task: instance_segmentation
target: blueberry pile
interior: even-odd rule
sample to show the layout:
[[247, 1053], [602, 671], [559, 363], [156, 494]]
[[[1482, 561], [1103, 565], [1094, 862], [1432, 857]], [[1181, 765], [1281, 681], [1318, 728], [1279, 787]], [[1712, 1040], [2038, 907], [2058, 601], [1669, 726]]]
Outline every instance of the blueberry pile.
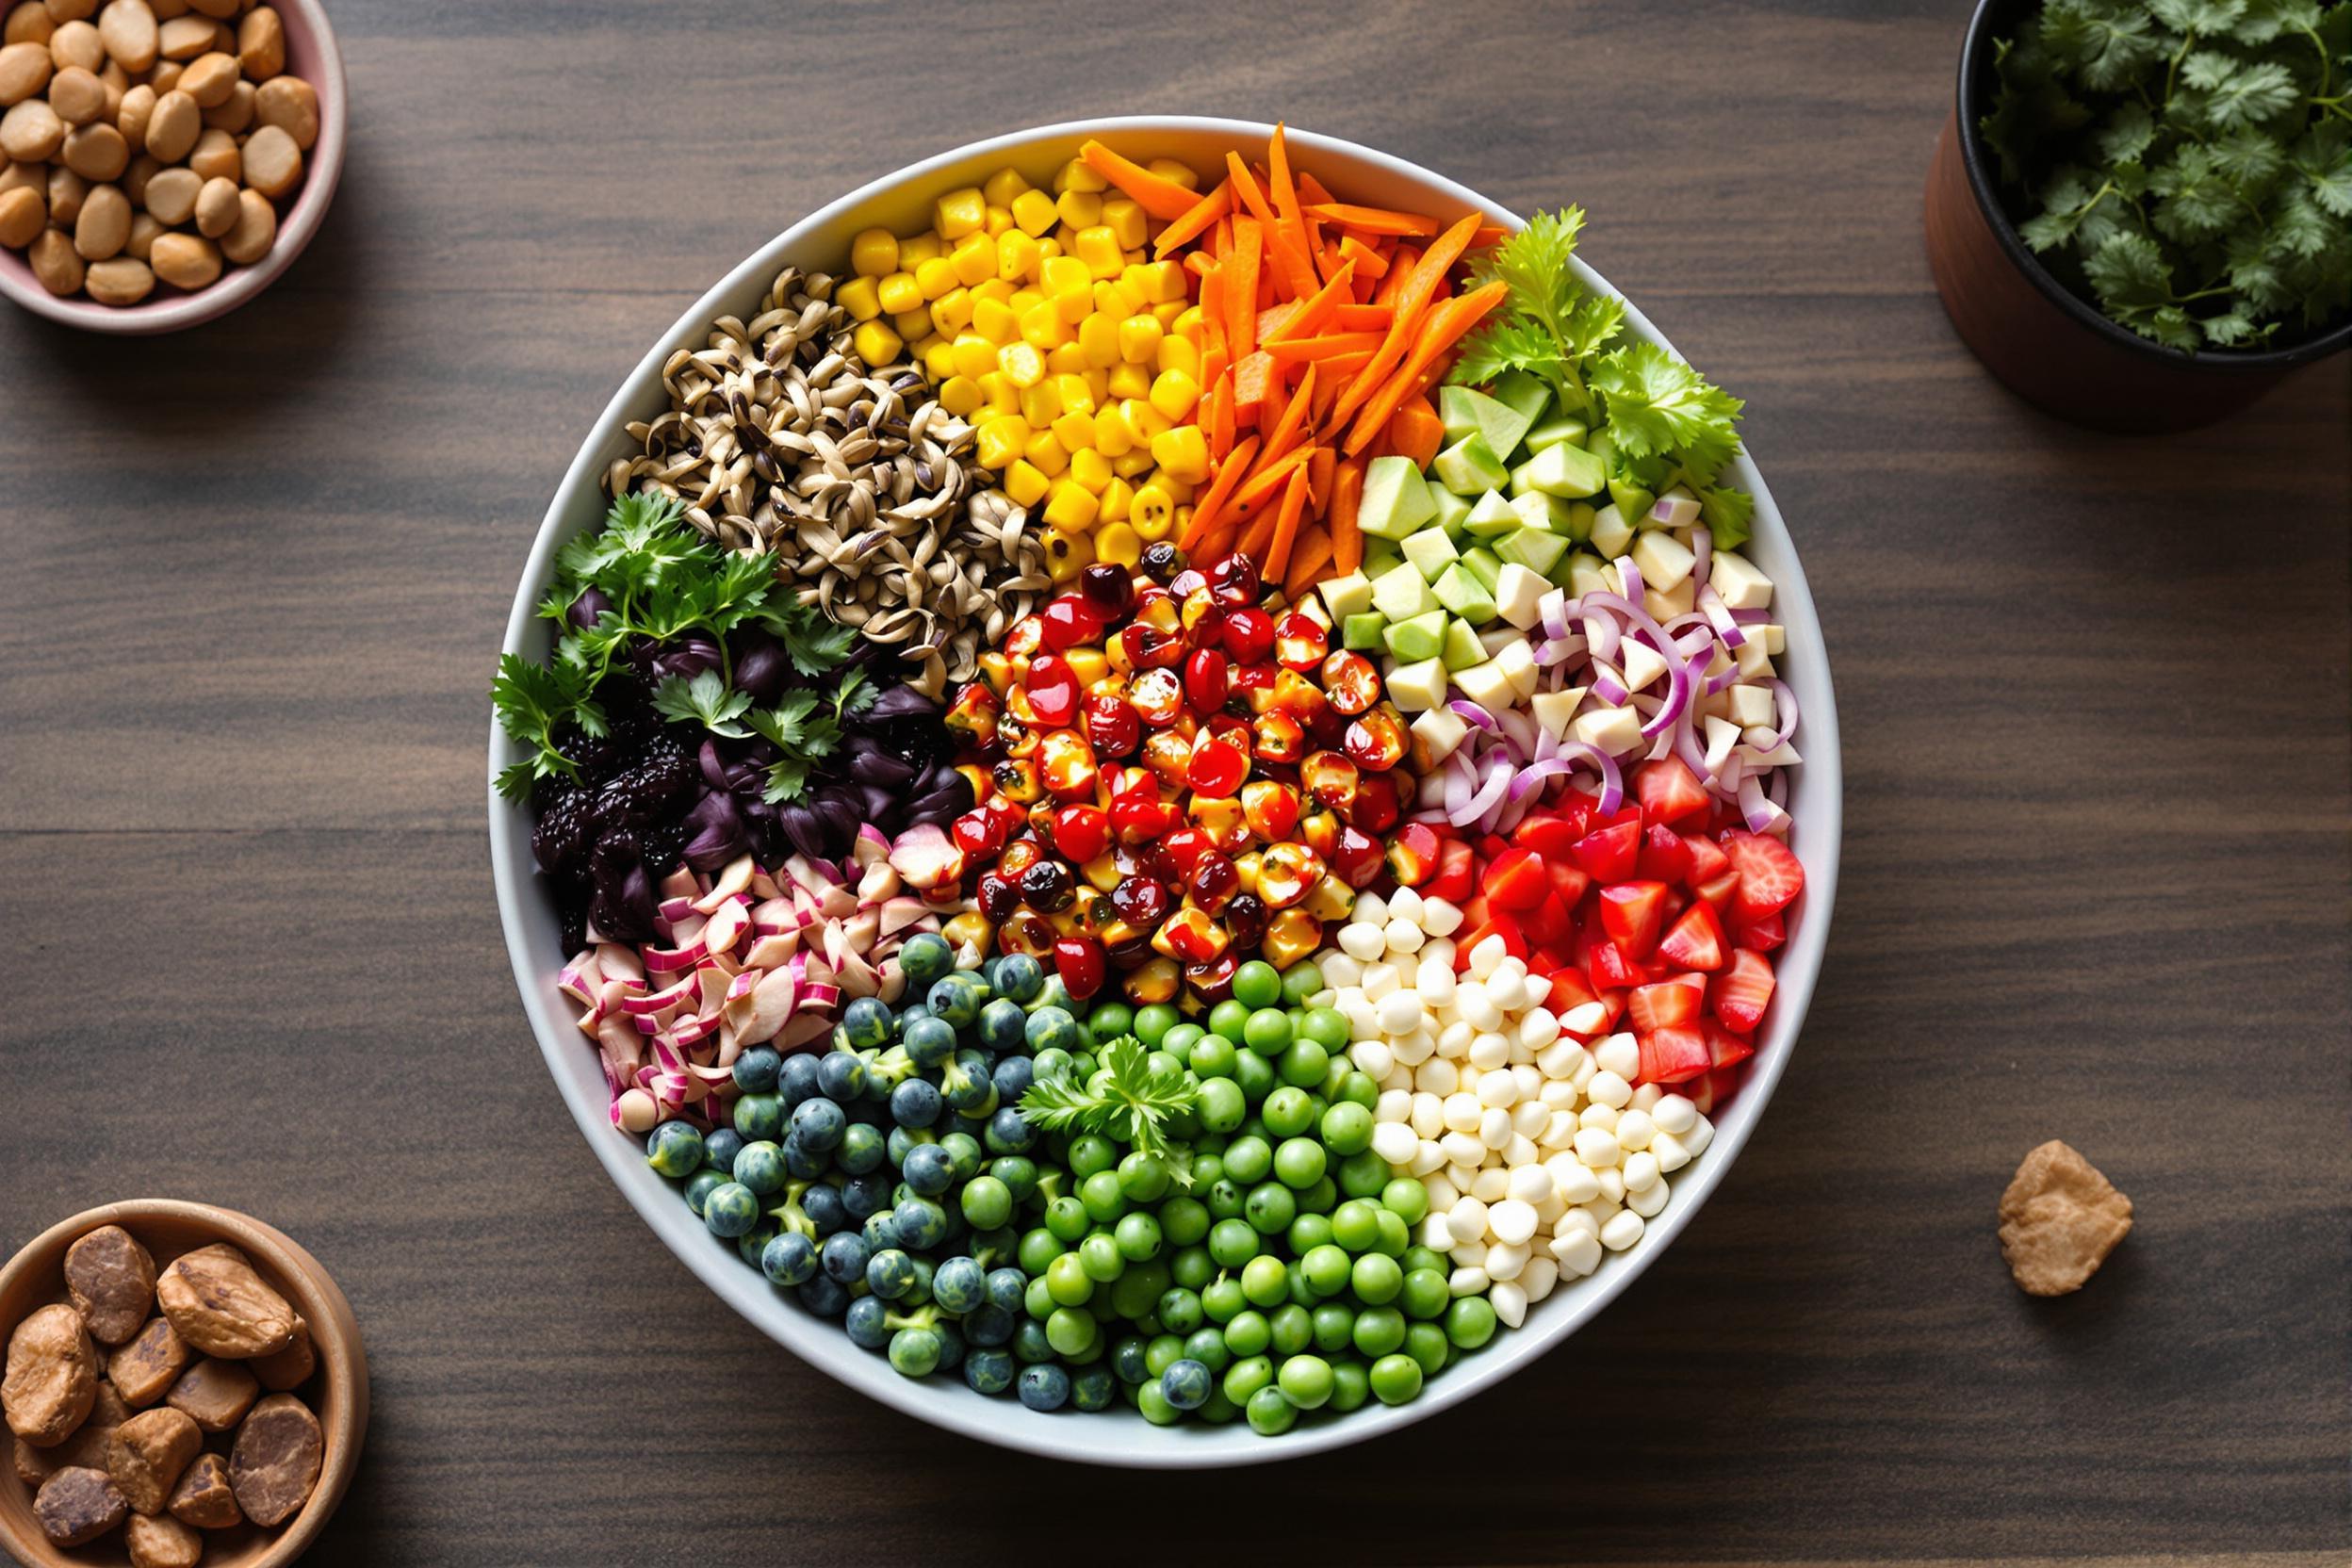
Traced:
[[717, 1236], [734, 1240], [743, 1257], [818, 1315], [841, 1319], [851, 1339], [910, 1378], [958, 1367], [972, 1388], [994, 1395], [1013, 1387], [1032, 1409], [1107, 1409], [1117, 1398], [1111, 1370], [1100, 1364], [1072, 1373], [1054, 1364], [1043, 1325], [1022, 1311], [1030, 1281], [1017, 1264], [1020, 1234], [1011, 1222], [1023, 1206], [1057, 1195], [1066, 1178], [1029, 1157], [1037, 1137], [1017, 1108], [1038, 1066], [1066, 1061], [1091, 1071], [1091, 1041], [1060, 982], [1026, 955], [993, 958], [981, 971], [955, 971], [954, 950], [942, 937], [919, 933], [899, 952], [912, 1003], [896, 1008], [868, 997], [847, 1006], [829, 1052], [791, 1054], [756, 1047], [736, 1061], [732, 1125], [704, 1134], [686, 1121], [666, 1121], [650, 1135], [646, 1157], [657, 1171], [681, 1182], [684, 1199]]

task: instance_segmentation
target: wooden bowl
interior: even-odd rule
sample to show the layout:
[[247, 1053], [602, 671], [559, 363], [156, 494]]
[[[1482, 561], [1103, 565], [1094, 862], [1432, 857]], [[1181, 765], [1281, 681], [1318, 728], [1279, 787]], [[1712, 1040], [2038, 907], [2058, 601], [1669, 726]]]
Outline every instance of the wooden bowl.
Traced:
[[2205, 350], [2193, 354], [2154, 342], [2109, 319], [2048, 270], [2019, 238], [1977, 128], [1992, 96], [1995, 40], [2012, 34], [2041, 0], [1980, 0], [1964, 39], [1954, 106], [1938, 140], [1925, 191], [1926, 249], [1939, 296], [1959, 335], [1987, 368], [2015, 393], [2046, 412], [2079, 425], [2123, 433], [2169, 433], [2214, 422], [2249, 405], [2295, 368], [2352, 348], [2352, 319], [2309, 333], [2285, 332], [2279, 345], [2256, 351]]
[[[204, 1203], [140, 1198], [85, 1211], [47, 1230], [0, 1268], [0, 1331], [9, 1331], [34, 1310], [67, 1298], [62, 1270], [66, 1250], [81, 1236], [106, 1224], [120, 1225], [150, 1251], [159, 1269], [183, 1253], [220, 1241], [241, 1249], [262, 1279], [292, 1303], [309, 1326], [319, 1366], [299, 1394], [313, 1409], [322, 1428], [324, 1450], [320, 1478], [300, 1514], [270, 1530], [250, 1525], [206, 1532], [203, 1568], [278, 1568], [302, 1556], [341, 1502], [360, 1457], [369, 1409], [368, 1368], [359, 1328], [345, 1296], [313, 1256], [280, 1232], [248, 1216]], [[122, 1530], [78, 1548], [57, 1548], [45, 1539], [32, 1508], [33, 1496], [10, 1464], [0, 1465], [0, 1544], [31, 1568], [83, 1568], [129, 1562]]]
[[191, 292], [159, 282], [147, 299], [127, 308], [105, 305], [82, 294], [63, 299], [50, 293], [34, 276], [25, 253], [0, 246], [0, 293], [29, 311], [77, 329], [116, 335], [155, 335], [191, 327], [221, 317], [259, 295], [289, 268], [320, 228], [341, 176], [346, 140], [348, 98], [344, 70], [335, 36], [321, 0], [270, 0], [280, 15], [286, 36], [286, 72], [308, 82], [318, 94], [320, 123], [318, 141], [305, 155], [302, 181], [282, 210], [277, 237], [270, 251], [253, 265], [229, 268], [213, 285]]

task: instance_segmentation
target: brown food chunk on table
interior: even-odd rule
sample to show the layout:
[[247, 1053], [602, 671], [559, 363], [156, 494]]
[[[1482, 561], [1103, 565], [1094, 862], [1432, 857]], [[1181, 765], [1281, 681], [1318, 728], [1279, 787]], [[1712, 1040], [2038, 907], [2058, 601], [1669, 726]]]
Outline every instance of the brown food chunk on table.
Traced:
[[140, 1409], [160, 1400], [190, 1362], [190, 1351], [166, 1317], [154, 1316], [134, 1339], [113, 1350], [108, 1361], [108, 1376], [126, 1402]]
[[170, 1513], [185, 1523], [208, 1529], [225, 1528], [243, 1523], [243, 1515], [235, 1498], [227, 1459], [218, 1453], [200, 1453], [175, 1486], [167, 1506]]
[[137, 1333], [152, 1311], [156, 1269], [147, 1250], [122, 1228], [108, 1224], [80, 1238], [69, 1249], [62, 1267], [73, 1305], [80, 1313], [92, 1338], [109, 1345], [119, 1345]]
[[275, 1392], [289, 1392], [307, 1380], [317, 1367], [315, 1348], [306, 1322], [297, 1315], [293, 1340], [285, 1349], [253, 1359], [248, 1364], [263, 1388]]
[[233, 1429], [253, 1407], [260, 1392], [258, 1381], [243, 1364], [208, 1358], [188, 1368], [174, 1384], [166, 1397], [168, 1405], [189, 1415], [205, 1433], [216, 1433]]
[[184, 1341], [204, 1354], [233, 1359], [252, 1358], [286, 1348], [294, 1335], [295, 1314], [284, 1298], [260, 1279], [241, 1251], [226, 1244], [215, 1244], [180, 1256], [160, 1274], [156, 1292], [159, 1305]]
[[134, 1515], [126, 1523], [126, 1543], [132, 1568], [194, 1568], [204, 1554], [204, 1540], [192, 1527], [168, 1515]]
[[266, 1527], [280, 1525], [299, 1511], [315, 1487], [323, 1461], [323, 1439], [319, 1425], [308, 1408], [291, 1395], [274, 1394], [260, 1401], [240, 1429], [230, 1457], [231, 1479], [237, 1501], [248, 1519]]
[[124, 1500], [106, 1471], [78, 1466], [59, 1470], [42, 1484], [35, 1498], [34, 1509], [47, 1540], [61, 1547], [88, 1544], [122, 1523], [127, 1511]]
[[129, 1509], [141, 1515], [161, 1512], [180, 1478], [202, 1448], [203, 1435], [194, 1420], [178, 1409], [163, 1408], [144, 1412], [129, 1418], [115, 1430], [108, 1451], [107, 1468]]
[[71, 1436], [91, 1412], [97, 1384], [95, 1350], [78, 1313], [71, 1306], [60, 1303], [38, 1309], [18, 1325], [10, 1336], [4, 1380], [0, 1380], [0, 1408], [11, 1431], [36, 1448], [53, 1447]]
[[2003, 1254], [2019, 1287], [2034, 1296], [2055, 1296], [2080, 1289], [2132, 1226], [2132, 1204], [2094, 1167], [2064, 1141], [2050, 1140], [2028, 1153], [1999, 1203], [2000, 1239]]

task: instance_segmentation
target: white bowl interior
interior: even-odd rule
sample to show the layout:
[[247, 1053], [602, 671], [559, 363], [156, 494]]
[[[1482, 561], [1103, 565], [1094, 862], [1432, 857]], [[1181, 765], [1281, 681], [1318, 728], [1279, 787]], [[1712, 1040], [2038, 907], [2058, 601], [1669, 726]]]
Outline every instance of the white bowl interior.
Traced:
[[[1801, 702], [1800, 752], [1788, 801], [1808, 889], [1794, 911], [1772, 1016], [1745, 1082], [1717, 1116], [1713, 1146], [1675, 1178], [1672, 1200], [1635, 1246], [1532, 1308], [1526, 1322], [1432, 1380], [1415, 1401], [1304, 1424], [1280, 1439], [1260, 1438], [1244, 1425], [1152, 1427], [1131, 1412], [1044, 1414], [972, 1392], [952, 1375], [911, 1381], [778, 1292], [706, 1228], [644, 1160], [638, 1141], [612, 1129], [596, 1055], [553, 983], [564, 958], [550, 905], [535, 883], [528, 813], [489, 793], [492, 861], [509, 952], [533, 1031], [570, 1111], [614, 1182], [662, 1241], [720, 1297], [778, 1342], [825, 1372], [899, 1410], [978, 1440], [1056, 1458], [1127, 1466], [1181, 1468], [1259, 1462], [1343, 1446], [1403, 1427], [1460, 1401], [1535, 1361], [1614, 1298], [1675, 1236], [1725, 1175], [1762, 1114], [1793, 1048], [1825, 949], [1839, 852], [1841, 792], [1838, 738], [1828, 665], [1818, 619], [1794, 547], [1760, 474], [1744, 455], [1731, 480], [1756, 494], [1755, 539], [1745, 551], [1776, 583], [1775, 614], [1788, 632], [1782, 673]], [[934, 196], [1013, 164], [1040, 184], [1090, 136], [1108, 139], [1132, 157], [1177, 156], [1207, 172], [1233, 147], [1254, 158], [1272, 127], [1259, 122], [1171, 116], [1069, 122], [979, 142], [917, 164], [855, 192], [785, 230], [691, 306], [624, 383], [589, 434], [547, 511], [522, 575], [503, 646], [540, 659], [549, 649], [549, 624], [532, 616], [560, 545], [601, 517], [600, 478], [611, 461], [630, 451], [624, 423], [662, 403], [661, 365], [679, 346], [697, 346], [718, 314], [744, 315], [785, 262], [818, 270], [841, 270], [852, 235], [876, 223], [903, 233], [921, 226]], [[1311, 170], [1339, 199], [1453, 218], [1475, 208], [1516, 228], [1520, 219], [1462, 186], [1373, 149], [1300, 131], [1287, 135], [1294, 166]], [[492, 724], [490, 774], [519, 756]], [[1639, 310], [1628, 311], [1631, 331], [1665, 342]], [[1578, 262], [1588, 286], [1610, 286]]]

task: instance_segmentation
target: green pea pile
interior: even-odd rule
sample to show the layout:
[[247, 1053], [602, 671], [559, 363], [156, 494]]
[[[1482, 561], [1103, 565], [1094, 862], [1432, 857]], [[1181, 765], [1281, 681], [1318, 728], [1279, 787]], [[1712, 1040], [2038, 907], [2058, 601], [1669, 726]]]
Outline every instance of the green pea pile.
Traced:
[[[1349, 1024], [1337, 1010], [1309, 1004], [1325, 986], [1312, 962], [1282, 972], [1253, 960], [1235, 973], [1232, 996], [1191, 1022], [1170, 1006], [1103, 1004], [1086, 1021], [1097, 1042], [1132, 1032], [1149, 1049], [1153, 1070], [1189, 1071], [1199, 1082], [1193, 1108], [1169, 1118], [1166, 1156], [1092, 1134], [1049, 1137], [1041, 1166], [1060, 1165], [1070, 1188], [1049, 1177], [1040, 1220], [1020, 1236], [1017, 1261], [1029, 1281], [1022, 1304], [1060, 1360], [1081, 1367], [1106, 1358], [1125, 1399], [1154, 1424], [1243, 1419], [1267, 1436], [1288, 1430], [1305, 1412], [1407, 1402], [1451, 1361], [1492, 1338], [1497, 1318], [1482, 1296], [1451, 1297], [1446, 1256], [1411, 1239], [1428, 1206], [1420, 1182], [1396, 1175], [1371, 1147], [1378, 1086], [1348, 1060]], [[1040, 1079], [1086, 1066], [1042, 1051], [1036, 1065]]]

